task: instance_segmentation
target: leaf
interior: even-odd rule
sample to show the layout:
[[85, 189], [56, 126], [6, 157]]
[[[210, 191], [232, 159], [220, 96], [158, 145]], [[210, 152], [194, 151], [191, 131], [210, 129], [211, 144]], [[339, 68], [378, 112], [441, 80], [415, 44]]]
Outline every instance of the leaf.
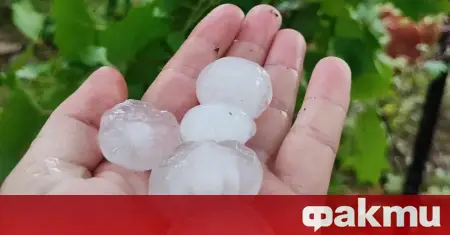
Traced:
[[379, 9], [376, 4], [378, 0], [374, 1], [369, 0], [366, 4], [361, 4], [357, 5], [355, 9], [351, 12], [352, 18], [354, 17], [361, 21], [367, 29], [369, 31], [375, 36], [379, 38], [384, 37], [391, 34], [387, 30], [379, 15], [380, 14]]
[[362, 39], [347, 38], [341, 37], [334, 37], [330, 42], [330, 53], [336, 56], [341, 58], [347, 62], [351, 68], [353, 77], [359, 77], [364, 75], [367, 71], [367, 69], [373, 67], [373, 60], [377, 51], [380, 47], [380, 45], [376, 38], [368, 32], [364, 32], [364, 35]]
[[347, 9], [344, 14], [343, 12], [336, 20], [335, 33], [338, 36], [348, 38], [359, 38], [363, 37], [364, 34], [363, 27], [362, 23], [358, 20], [354, 18], [351, 17], [350, 13]]
[[181, 32], [171, 32], [167, 37], [167, 42], [171, 49], [174, 54], [177, 50], [178, 50], [185, 40], [186, 39], [185, 35]]
[[53, 110], [57, 108], [62, 102], [74, 92], [78, 87], [73, 84], [66, 84], [63, 83], [52, 86], [41, 99], [40, 103], [42, 107], [49, 110]]
[[12, 92], [9, 100], [5, 106], [0, 117], [0, 182], [2, 182], [26, 151], [43, 124], [46, 118], [33, 103], [25, 92], [18, 88]]
[[392, 91], [393, 69], [385, 62], [377, 58], [373, 62], [373, 69], [367, 68], [365, 71], [366, 73], [352, 80], [352, 100], [369, 100], [383, 97], [389, 95]]
[[110, 0], [89, 0], [89, 4], [86, 4], [88, 14], [89, 14], [95, 25], [106, 26], [107, 22], [108, 6], [109, 8], [108, 1]]
[[59, 106], [65, 99], [75, 91], [84, 80], [92, 71], [84, 69], [77, 68], [76, 66], [69, 66], [58, 69], [55, 74], [47, 74], [53, 82], [49, 87], [45, 87], [40, 97], [39, 104], [43, 109], [48, 110], [53, 110]]
[[109, 66], [112, 64], [108, 61], [106, 48], [102, 47], [99, 47], [91, 46], [89, 47], [88, 47], [86, 52], [82, 57], [84, 64], [91, 66], [105, 65]]
[[173, 11], [179, 7], [180, 7], [180, 6], [182, 2], [178, 0], [165, 0], [161, 1], [161, 4], [164, 9], [168, 12], [172, 12]]
[[20, 1], [12, 4], [13, 20], [14, 24], [25, 36], [34, 41], [38, 41], [41, 32], [44, 26], [45, 16], [37, 12], [29, 0], [23, 0], [25, 1]]
[[51, 1], [47, 0], [29, 0], [32, 4], [37, 12], [47, 14], [50, 10]]
[[295, 112], [296, 116], [299, 110], [300, 110], [304, 100], [306, 94], [306, 90], [308, 86], [308, 82], [306, 78], [308, 75], [304, 74], [303, 75], [301, 79], [296, 100], [295, 108]]
[[25, 51], [21, 53], [12, 60], [8, 65], [8, 71], [9, 73], [13, 73], [18, 70], [22, 67], [27, 64], [28, 60], [34, 55], [34, 45], [32, 44], [33, 45], [28, 45], [28, 46]]
[[388, 149], [387, 135], [386, 131], [374, 108], [366, 107], [367, 109], [357, 115], [355, 125], [352, 129], [351, 136], [353, 148], [350, 156], [345, 156], [343, 159], [343, 166], [354, 170], [357, 176], [357, 180], [361, 183], [367, 183], [376, 184], [384, 171], [389, 169], [389, 163], [387, 157], [387, 147]]
[[320, 8], [320, 4], [315, 3], [313, 4], [309, 4], [305, 7], [298, 9], [293, 17], [292, 22], [288, 26], [300, 32], [304, 37], [306, 41], [310, 41], [315, 38], [315, 35], [319, 32], [323, 31], [324, 29], [323, 25], [322, 25], [320, 16], [319, 16], [318, 12]]
[[138, 100], [141, 99], [148, 87], [147, 85], [141, 84], [130, 84], [132, 85], [128, 85], [128, 89], [129, 99], [134, 99]]
[[4, 84], [5, 82], [6, 84], [7, 76], [5, 73], [1, 72], [0, 73], [0, 86]]
[[[366, 2], [367, 0], [349, 0], [345, 0], [346, 4], [348, 4], [350, 6], [354, 7], [363, 2]], [[370, 1], [372, 0], [368, 0], [369, 1]]]
[[261, 3], [261, 0], [226, 0], [221, 0], [222, 3], [229, 3], [234, 4], [241, 8], [244, 12], [247, 12], [255, 6]]
[[304, 71], [309, 75], [313, 73], [312, 72], [317, 63], [323, 58], [327, 56], [326, 52], [323, 52], [315, 50], [308, 49], [305, 57], [305, 61], [303, 67], [304, 67]]
[[147, 45], [150, 41], [165, 37], [169, 31], [167, 24], [164, 20], [160, 18], [152, 17], [154, 12], [155, 6], [150, 4], [142, 7], [133, 8], [123, 20], [112, 24], [104, 31], [99, 34], [100, 45], [106, 48], [109, 61], [117, 66], [120, 66], [134, 58], [135, 55]]
[[27, 64], [28, 60], [34, 55], [34, 44], [32, 44], [28, 46], [26, 50], [14, 58], [13, 59], [8, 65], [8, 69], [6, 73], [6, 78], [4, 82], [5, 82], [7, 86], [11, 88], [15, 88], [16, 86], [17, 79], [15, 75], [15, 72]]
[[38, 64], [27, 64], [23, 66], [23, 67], [16, 71], [15, 75], [17, 78], [31, 80], [36, 79], [38, 76], [47, 71], [50, 69], [50, 64], [46, 63], [42, 63]]
[[84, 1], [80, 0], [76, 1], [70, 0], [53, 0], [52, 5], [51, 13], [56, 25], [55, 34], [55, 38], [54, 40], [61, 53], [71, 60], [82, 60], [83, 55], [86, 53], [89, 47], [95, 44], [96, 34], [96, 27], [87, 10], [87, 7]]
[[339, 195], [345, 194], [346, 190], [346, 181], [345, 176], [341, 175], [343, 174], [339, 172], [334, 172], [330, 181], [328, 192], [328, 194], [335, 195]]
[[417, 21], [428, 15], [432, 15], [440, 13], [446, 13], [450, 12], [450, 2], [447, 0], [388, 0], [403, 12], [403, 14]]
[[323, 0], [321, 4], [321, 11], [330, 16], [337, 17], [335, 16], [339, 16], [345, 12], [345, 9], [346, 5], [345, 0]]
[[149, 85], [153, 82], [156, 77], [165, 63], [170, 57], [171, 53], [167, 52], [162, 46], [160, 42], [152, 42], [147, 45], [136, 57], [129, 65], [126, 75], [127, 84], [132, 85], [140, 84]]

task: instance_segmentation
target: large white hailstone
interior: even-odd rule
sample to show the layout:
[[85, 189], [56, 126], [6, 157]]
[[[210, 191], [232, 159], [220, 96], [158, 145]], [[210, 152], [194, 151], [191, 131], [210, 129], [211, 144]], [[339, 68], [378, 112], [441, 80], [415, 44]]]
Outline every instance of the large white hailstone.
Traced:
[[270, 76], [265, 69], [256, 63], [242, 58], [232, 57], [224, 57], [213, 62], [205, 67], [201, 72], [197, 80], [196, 89], [198, 99], [201, 104], [205, 104], [221, 102], [227, 103], [239, 107], [251, 117], [254, 119], [261, 115], [268, 107], [273, 98], [272, 87]]
[[176, 152], [173, 156], [165, 160], [159, 167], [152, 170], [150, 178], [149, 193], [153, 195], [254, 195], [258, 194], [262, 183], [263, 171], [262, 165], [255, 153], [244, 145], [236, 141], [226, 141], [222, 142], [208, 141], [192, 142], [183, 144]]
[[234, 140], [241, 143], [245, 143], [256, 134], [256, 125], [253, 119], [240, 109], [232, 105], [221, 103], [212, 103], [197, 106], [188, 111], [181, 122], [180, 128], [182, 139], [184, 142], [210, 140], [219, 141]]
[[158, 110], [149, 104], [142, 101], [132, 100], [128, 100], [117, 105], [103, 115], [101, 121], [99, 133], [99, 144], [104, 156], [108, 161], [133, 171], [143, 171], [152, 169], [160, 164], [163, 159], [169, 157], [180, 144], [181, 140], [179, 125], [174, 115], [167, 111]]

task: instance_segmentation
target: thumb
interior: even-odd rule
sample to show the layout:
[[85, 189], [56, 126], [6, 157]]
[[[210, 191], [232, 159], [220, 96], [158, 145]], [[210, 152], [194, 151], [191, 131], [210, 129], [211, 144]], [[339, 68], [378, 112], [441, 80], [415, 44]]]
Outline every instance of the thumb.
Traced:
[[102, 67], [91, 75], [82, 85], [53, 112], [40, 132], [28, 151], [5, 181], [0, 192], [8, 194], [44, 194], [61, 182], [69, 179], [90, 177], [92, 171], [100, 162], [103, 158], [97, 143], [98, 128], [102, 114], [106, 111], [127, 98], [127, 86], [121, 74], [113, 68], [107, 67]]

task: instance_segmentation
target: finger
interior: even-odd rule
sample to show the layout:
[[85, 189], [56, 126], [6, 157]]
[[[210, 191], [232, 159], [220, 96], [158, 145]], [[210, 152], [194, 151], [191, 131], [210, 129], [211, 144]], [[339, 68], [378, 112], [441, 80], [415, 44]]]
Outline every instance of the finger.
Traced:
[[273, 99], [269, 107], [256, 121], [258, 129], [256, 135], [249, 141], [248, 145], [253, 149], [263, 151], [269, 156], [273, 156], [277, 151], [290, 128], [292, 123], [292, 116], [295, 105], [299, 83], [299, 74], [301, 70], [306, 48], [306, 44], [302, 35], [295, 30], [287, 29], [283, 29], [277, 33], [265, 64], [265, 68], [271, 76], [273, 91]]
[[301, 110], [294, 125], [281, 146], [275, 165], [275, 173], [285, 182], [291, 185], [294, 191], [299, 194], [326, 194], [328, 189], [329, 182], [339, 142], [350, 100], [351, 74], [350, 69], [346, 63], [340, 59], [331, 57], [320, 60], [313, 72]]
[[[197, 98], [195, 92], [195, 85], [196, 79], [202, 69], [207, 65], [223, 55], [227, 50], [237, 34], [244, 16], [243, 12], [236, 6], [230, 4], [226, 4], [218, 7], [205, 17], [195, 28], [184, 44], [174, 56], [167, 64], [147, 91], [142, 99], [150, 103], [155, 107], [172, 112], [177, 118], [180, 121], [186, 112], [193, 107], [198, 104]], [[105, 162], [96, 171], [95, 176], [107, 179], [121, 186], [120, 188], [128, 194], [148, 194], [148, 188], [149, 172], [135, 173], [118, 166]]]
[[261, 187], [259, 194], [262, 195], [293, 195], [295, 194], [291, 188], [282, 181], [276, 176], [265, 166], [263, 174], [263, 179]]
[[91, 172], [103, 158], [97, 143], [97, 136], [100, 120], [103, 113], [117, 104], [125, 100], [127, 96], [127, 87], [123, 78], [119, 72], [109, 67], [103, 67], [95, 72], [84, 82], [82, 86], [67, 99], [53, 112], [28, 151], [5, 182], [2, 188], [2, 192], [17, 194], [23, 193], [38, 194], [45, 193], [60, 182], [72, 178], [89, 177]]
[[158, 108], [165, 109], [173, 113], [180, 120], [189, 109], [198, 104], [195, 92], [195, 81], [201, 70], [207, 65], [223, 55], [227, 50], [237, 34], [244, 16], [243, 12], [236, 6], [230, 4], [226, 4], [218, 7], [205, 17], [193, 31], [186, 41], [172, 59], [167, 64], [151, 86], [144, 95], [143, 100], [148, 101]]
[[281, 20], [281, 15], [274, 7], [267, 5], [258, 5], [250, 10], [244, 20], [240, 31], [236, 39], [228, 51], [227, 56], [241, 57], [258, 63], [262, 65], [266, 58], [269, 49], [276, 34], [280, 27], [282, 19]]

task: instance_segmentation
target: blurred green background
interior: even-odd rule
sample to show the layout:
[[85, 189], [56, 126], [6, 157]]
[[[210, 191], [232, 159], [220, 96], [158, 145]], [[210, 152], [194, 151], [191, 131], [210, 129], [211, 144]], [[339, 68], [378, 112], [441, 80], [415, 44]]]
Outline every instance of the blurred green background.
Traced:
[[[352, 103], [339, 151], [329, 193], [348, 194], [352, 193], [391, 194], [400, 193], [406, 168], [411, 161], [411, 150], [421, 114], [421, 108], [428, 83], [448, 67], [434, 58], [440, 28], [450, 10], [449, 0], [194, 0], [4, 0], [0, 1], [0, 184], [24, 153], [52, 110], [79, 86], [89, 73], [103, 65], [113, 65], [119, 68], [126, 77], [131, 98], [139, 98], [151, 83], [167, 60], [172, 56], [198, 21], [214, 7], [222, 3], [234, 3], [246, 11], [260, 3], [270, 4], [278, 8], [283, 16], [283, 27], [294, 28], [303, 34], [308, 43], [308, 47], [298, 104], [302, 102], [304, 91], [313, 67], [320, 58], [329, 55], [335, 55], [346, 60], [353, 70]], [[450, 194], [450, 96], [447, 91], [430, 160], [426, 167], [425, 182], [421, 192], [429, 194]]]

